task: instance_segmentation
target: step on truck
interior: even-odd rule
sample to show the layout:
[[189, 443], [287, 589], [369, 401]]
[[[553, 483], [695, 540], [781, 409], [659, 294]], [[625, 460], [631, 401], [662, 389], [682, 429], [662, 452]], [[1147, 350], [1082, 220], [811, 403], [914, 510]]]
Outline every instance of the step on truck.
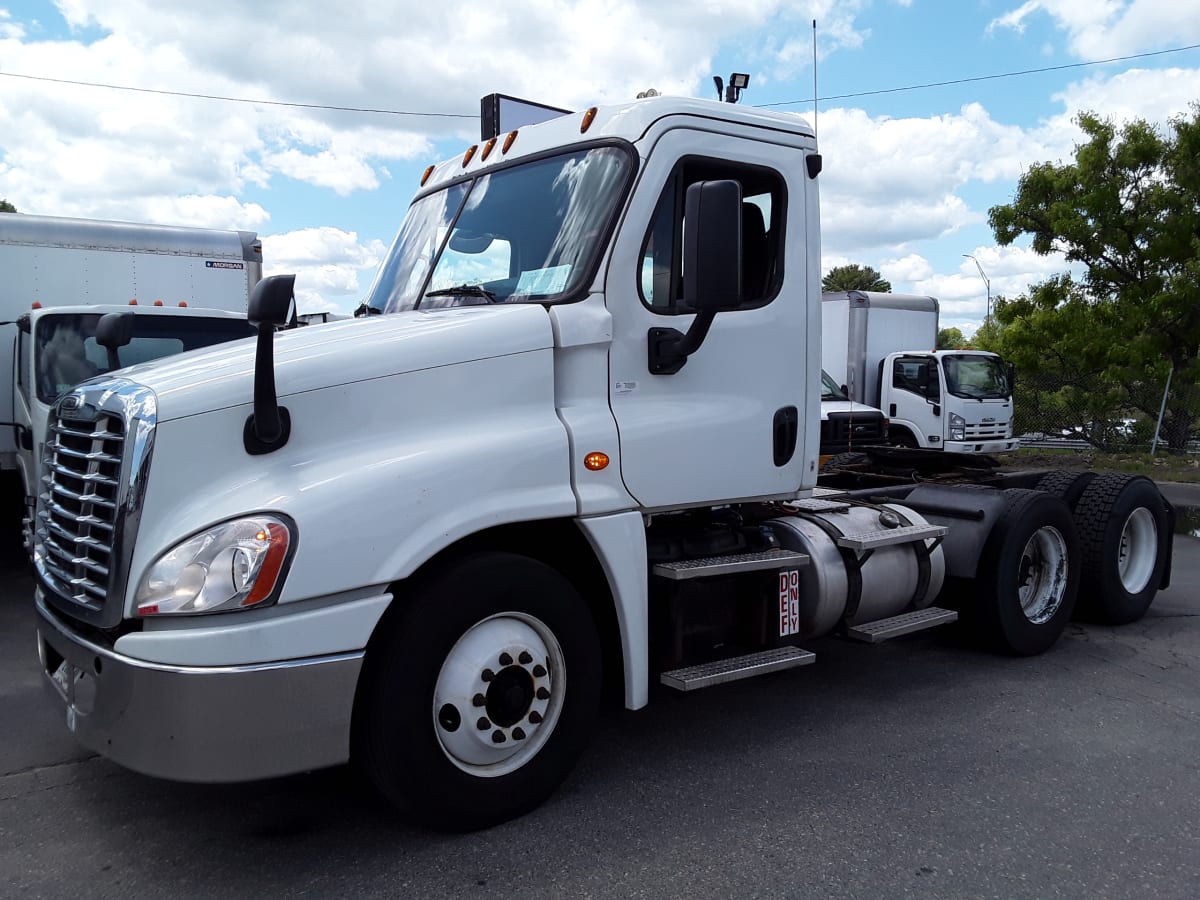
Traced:
[[1137, 619], [1169, 578], [1171, 509], [1151, 482], [1135, 477], [1043, 475], [967, 487], [932, 483], [816, 491], [820, 384], [820, 158], [812, 131], [800, 117], [691, 99], [657, 98], [571, 114], [493, 136], [428, 169], [366, 300], [376, 315], [275, 334], [295, 300], [290, 276], [263, 279], [249, 303], [259, 339], [83, 385], [57, 401], [34, 542], [40, 660], [68, 727], [83, 745], [133, 770], [170, 779], [218, 783], [263, 778], [355, 761], [405, 816], [436, 829], [478, 829], [527, 812], [554, 792], [587, 744], [608, 686], [629, 710], [652, 707], [656, 691], [697, 689], [820, 663], [823, 639], [872, 643], [961, 618], [982, 641], [1003, 652], [1030, 656], [1051, 648], [1077, 609], [1107, 622]]
[[[38, 489], [41, 447], [52, 404], [66, 390], [88, 378], [126, 366], [253, 334], [245, 317], [250, 291], [262, 276], [262, 249], [256, 233], [15, 214], [0, 215], [0, 270], [5, 274], [0, 289], [0, 477], [17, 478], [29, 512]], [[107, 339], [100, 334], [100, 319], [113, 314]]]

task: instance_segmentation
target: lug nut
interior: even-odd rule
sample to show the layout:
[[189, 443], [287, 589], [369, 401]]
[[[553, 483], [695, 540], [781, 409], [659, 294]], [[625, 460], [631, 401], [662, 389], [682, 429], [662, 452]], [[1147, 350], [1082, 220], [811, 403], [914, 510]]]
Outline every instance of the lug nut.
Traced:
[[480, 717], [477, 722], [477, 729], [481, 731], [485, 731], [491, 728], [491, 724], [490, 720], [486, 717]]
[[492, 741], [496, 744], [501, 744], [506, 741], [506, 737], [502, 730], [497, 729], [492, 734]]
[[546, 700], [550, 698], [550, 694], [549, 690], [544, 687], [539, 687], [536, 692], [537, 699], [542, 700]]
[[481, 680], [486, 683], [490, 682], [494, 679], [495, 675], [494, 671], [489, 668], [485, 668], [481, 674]]
[[530, 723], [535, 725], [541, 723], [543, 719], [542, 715], [537, 711], [535, 710], [530, 712], [528, 716], [528, 720]]
[[524, 740], [526, 736], [524, 731], [519, 727], [513, 729], [512, 735], [513, 739], [519, 741]]
[[512, 665], [513, 660], [510, 654], [504, 651], [499, 657], [499, 662], [502, 667], [506, 667]]
[[547, 670], [540, 664], [537, 664], [532, 670], [534, 677], [539, 678], [543, 677], [547, 674]]
[[528, 651], [523, 651], [519, 654], [518, 661], [523, 665], [527, 665], [531, 663], [533, 659], [531, 655]]
[[476, 693], [471, 700], [474, 707], [482, 707], [486, 705], [486, 697], [481, 693]]

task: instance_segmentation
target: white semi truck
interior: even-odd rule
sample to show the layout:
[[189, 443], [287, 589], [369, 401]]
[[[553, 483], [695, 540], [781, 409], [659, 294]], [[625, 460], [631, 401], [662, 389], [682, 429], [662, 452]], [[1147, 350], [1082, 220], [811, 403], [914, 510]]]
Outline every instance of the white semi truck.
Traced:
[[889, 421], [889, 442], [901, 446], [970, 454], [1014, 452], [1020, 444], [1013, 434], [1013, 370], [997, 354], [981, 351], [936, 349], [940, 305], [934, 297], [858, 291], [824, 294], [822, 298], [822, 360], [835, 379], [842, 377], [850, 400], [880, 409]]
[[651, 704], [654, 687], [686, 691], [818, 662], [827, 635], [876, 641], [958, 618], [1001, 652], [1035, 655], [1055, 643], [1082, 598], [1090, 615], [1112, 622], [1138, 618], [1169, 579], [1171, 508], [1146, 478], [1057, 474], [995, 479], [988, 485], [880, 484], [867, 491], [817, 491], [821, 305], [817, 143], [800, 117], [689, 99], [656, 98], [561, 117], [490, 138], [428, 170], [366, 301], [376, 315], [275, 334], [294, 300], [290, 276], [264, 279], [249, 302], [259, 340], [147, 364], [83, 383], [56, 402], [35, 546], [40, 661], [68, 726], [82, 744], [140, 773], [192, 781], [242, 781], [358, 761], [384, 795], [413, 820], [446, 830], [482, 827], [528, 812], [557, 788], [587, 743], [607, 686], [633, 711]]
[[[262, 276], [262, 247], [255, 233], [14, 214], [0, 215], [0, 269], [5, 273], [0, 289], [0, 473], [19, 476], [19, 487], [30, 510], [39, 480], [37, 463], [51, 405], [62, 392], [88, 377], [126, 365], [251, 335], [245, 314], [250, 291]], [[129, 320], [113, 353], [97, 341], [96, 328], [105, 314], [117, 314]]]

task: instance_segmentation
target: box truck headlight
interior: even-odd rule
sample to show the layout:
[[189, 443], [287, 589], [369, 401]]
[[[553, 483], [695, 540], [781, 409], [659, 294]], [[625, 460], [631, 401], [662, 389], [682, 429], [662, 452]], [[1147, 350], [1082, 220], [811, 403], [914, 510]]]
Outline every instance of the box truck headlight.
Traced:
[[140, 616], [225, 612], [260, 606], [274, 601], [283, 582], [295, 540], [294, 526], [280, 516], [259, 515], [234, 520], [217, 525], [187, 539], [160, 557], [144, 575], [136, 593], [136, 612]]
[[951, 413], [949, 417], [949, 439], [952, 441], [965, 441], [966, 421], [964, 417], [955, 413]]

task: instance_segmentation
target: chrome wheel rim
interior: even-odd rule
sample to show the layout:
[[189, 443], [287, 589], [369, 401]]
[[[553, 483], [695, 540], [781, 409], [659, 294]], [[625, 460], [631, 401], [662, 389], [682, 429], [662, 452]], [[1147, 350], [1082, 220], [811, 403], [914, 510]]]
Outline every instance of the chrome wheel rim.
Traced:
[[1052, 526], [1047, 525], [1041, 527], [1030, 536], [1022, 552], [1018, 580], [1018, 596], [1023, 614], [1032, 624], [1043, 624], [1051, 619], [1061, 606], [1067, 590], [1069, 573], [1067, 544], [1061, 532]]
[[508, 611], [488, 618], [471, 627], [455, 644], [444, 661], [435, 684], [432, 709], [433, 723], [440, 747], [451, 762], [464, 771], [480, 777], [497, 777], [517, 770], [538, 754], [553, 732], [561, 713], [565, 684], [565, 664], [561, 647], [549, 627], [532, 615]]

